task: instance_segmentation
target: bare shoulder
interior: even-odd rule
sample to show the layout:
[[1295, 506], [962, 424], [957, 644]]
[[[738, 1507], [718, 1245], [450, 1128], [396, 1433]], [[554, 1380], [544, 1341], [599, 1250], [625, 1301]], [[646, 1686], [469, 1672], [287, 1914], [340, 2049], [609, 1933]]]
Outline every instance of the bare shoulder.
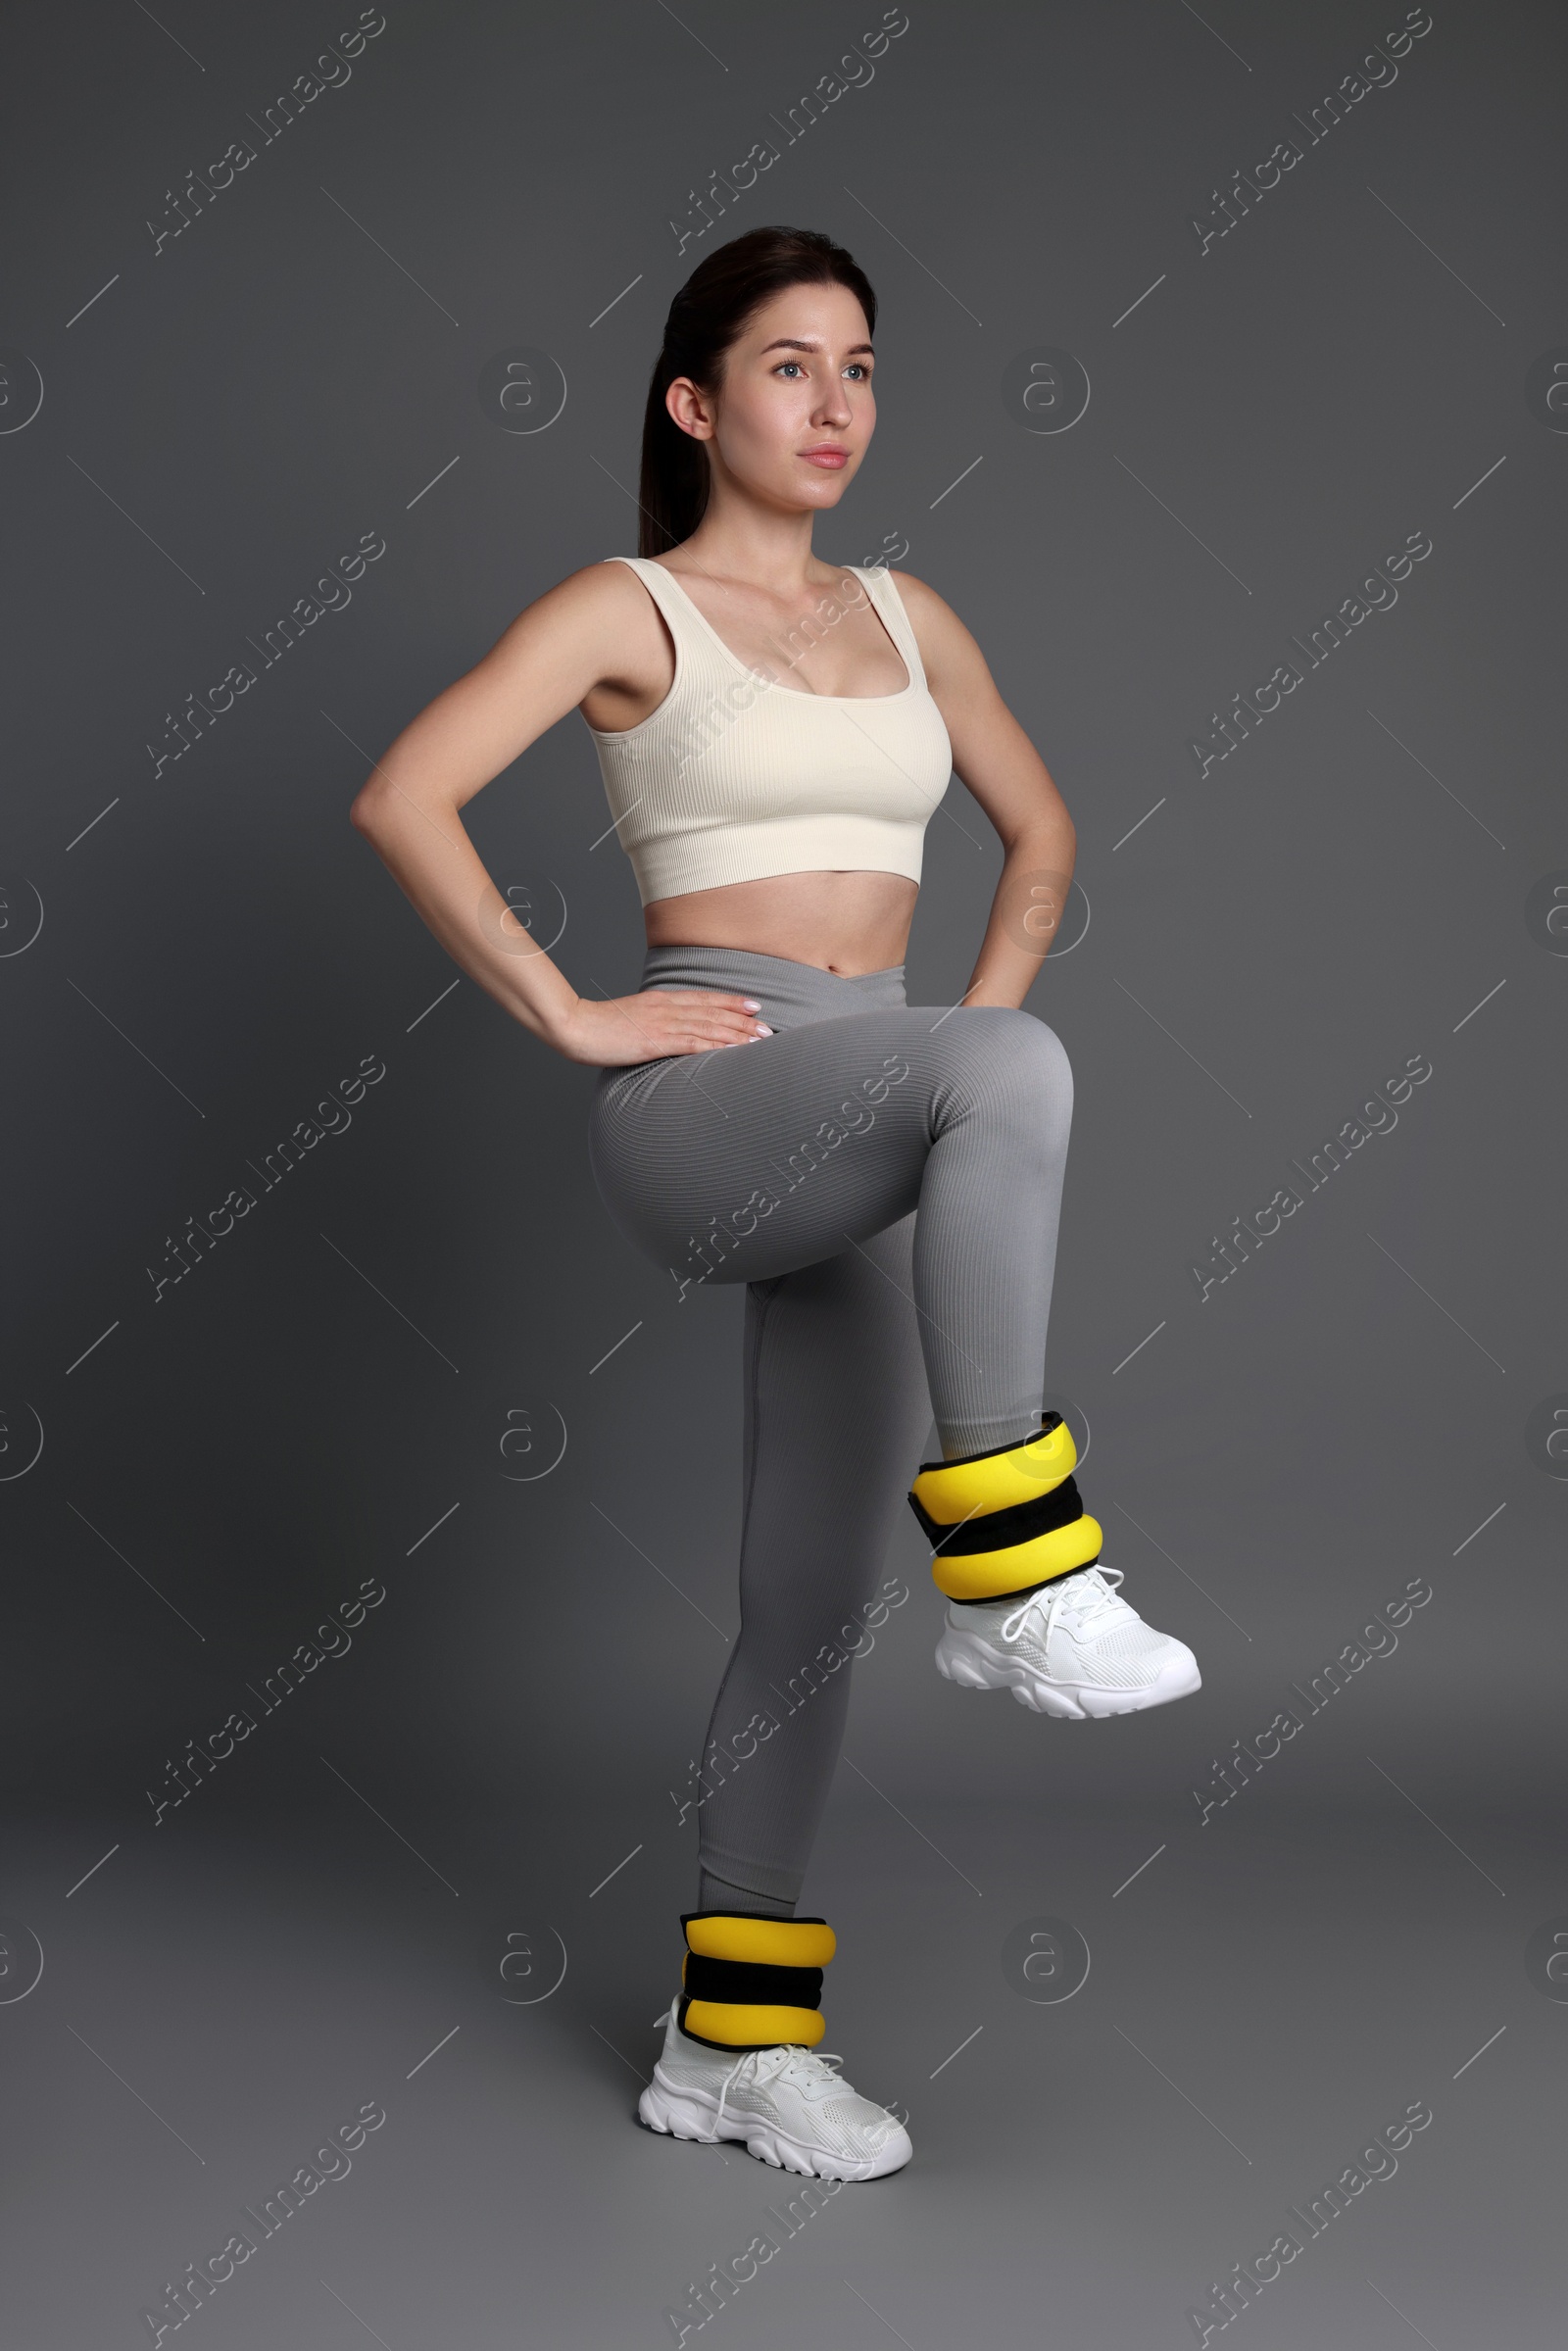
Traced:
[[913, 575], [889, 568], [889, 577], [895, 582], [908, 615], [933, 691], [941, 680], [956, 684], [985, 675], [985, 664], [977, 643], [968, 628], [939, 592]]
[[661, 624], [647, 590], [625, 562], [607, 560], [583, 565], [548, 588], [516, 613], [488, 658], [503, 667], [543, 664], [551, 673], [578, 680], [574, 701], [594, 683], [657, 669], [661, 651]]
[[888, 575], [896, 584], [924, 652], [926, 631], [930, 632], [935, 643], [956, 646], [974, 641], [965, 625], [943, 597], [931, 587], [911, 574], [890, 568]]
[[575, 706], [591, 728], [617, 731], [636, 724], [669, 694], [675, 672], [675, 658], [660, 609], [637, 572], [624, 561], [606, 560], [582, 566], [551, 586], [516, 615], [487, 659], [511, 680], [539, 679], [548, 682], [549, 706], [558, 716]]
[[518, 617], [537, 612], [553, 620], [558, 616], [579, 622], [585, 619], [618, 622], [648, 604], [648, 595], [627, 563], [612, 559], [588, 563], [567, 575], [534, 600]]

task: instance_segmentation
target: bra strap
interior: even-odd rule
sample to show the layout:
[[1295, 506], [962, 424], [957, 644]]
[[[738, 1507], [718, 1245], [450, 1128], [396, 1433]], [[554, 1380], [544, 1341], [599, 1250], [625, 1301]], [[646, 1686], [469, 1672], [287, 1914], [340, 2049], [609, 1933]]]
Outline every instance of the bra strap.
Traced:
[[864, 581], [915, 685], [928, 687], [918, 644], [897, 585], [884, 565], [853, 566]]
[[624, 563], [636, 573], [659, 608], [674, 639], [686, 648], [689, 656], [707, 650], [676, 588], [672, 586], [667, 571], [650, 559], [615, 554], [603, 560]]

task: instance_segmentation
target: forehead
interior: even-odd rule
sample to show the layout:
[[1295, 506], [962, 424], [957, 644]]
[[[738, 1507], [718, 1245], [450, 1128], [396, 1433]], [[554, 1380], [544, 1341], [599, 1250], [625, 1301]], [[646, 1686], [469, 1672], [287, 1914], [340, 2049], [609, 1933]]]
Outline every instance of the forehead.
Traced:
[[762, 305], [748, 322], [740, 340], [746, 350], [758, 352], [775, 341], [790, 340], [818, 347], [847, 349], [858, 345], [869, 351], [871, 347], [865, 318], [859, 300], [851, 289], [837, 283], [805, 283], [785, 287]]

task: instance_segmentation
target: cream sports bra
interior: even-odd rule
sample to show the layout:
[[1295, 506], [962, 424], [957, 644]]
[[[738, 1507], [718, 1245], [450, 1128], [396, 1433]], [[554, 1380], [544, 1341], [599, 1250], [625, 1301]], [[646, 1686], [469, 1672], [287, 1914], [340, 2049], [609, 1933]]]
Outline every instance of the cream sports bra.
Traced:
[[675, 651], [675, 678], [663, 703], [633, 728], [606, 733], [591, 727], [612, 816], [634, 869], [642, 903], [745, 880], [814, 869], [880, 869], [920, 881], [925, 827], [953, 772], [949, 735], [927, 684], [916, 640], [895, 583], [884, 568], [845, 566], [862, 581], [909, 674], [905, 690], [885, 697], [828, 697], [774, 683], [732, 654], [667, 568], [648, 558], [611, 557], [636, 570], [667, 620]]

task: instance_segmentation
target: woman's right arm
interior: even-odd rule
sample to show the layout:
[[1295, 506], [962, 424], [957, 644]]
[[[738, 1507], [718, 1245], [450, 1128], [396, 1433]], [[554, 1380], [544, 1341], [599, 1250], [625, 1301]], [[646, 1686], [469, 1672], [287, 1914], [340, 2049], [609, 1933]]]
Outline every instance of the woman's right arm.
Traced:
[[743, 997], [706, 990], [653, 990], [617, 1000], [583, 999], [544, 951], [533, 946], [483, 864], [459, 816], [461, 808], [601, 682], [658, 693], [657, 662], [663, 648], [648, 597], [624, 566], [606, 563], [575, 572], [524, 610], [478, 663], [426, 706], [386, 750], [350, 808], [351, 822], [370, 843], [428, 927], [459, 965], [525, 1027], [570, 1060], [609, 1067], [750, 1041], [760, 1029]]

